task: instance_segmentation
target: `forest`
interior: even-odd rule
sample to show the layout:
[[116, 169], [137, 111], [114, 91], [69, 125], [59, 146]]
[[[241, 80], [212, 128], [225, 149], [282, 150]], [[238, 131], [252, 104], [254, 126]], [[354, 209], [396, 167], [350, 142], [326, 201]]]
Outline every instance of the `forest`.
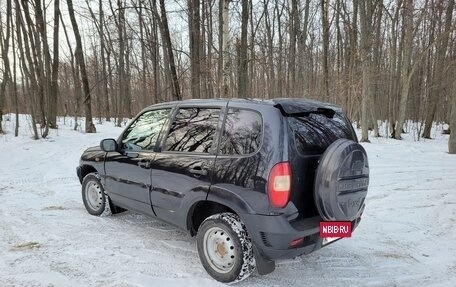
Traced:
[[445, 123], [449, 125], [443, 132], [450, 133], [449, 152], [456, 153], [456, 17], [455, 0], [274, 0], [102, 0], [0, 0], [0, 134], [6, 114], [13, 113], [17, 136], [19, 124], [19, 114], [29, 114], [32, 135], [35, 139], [48, 137], [50, 129], [58, 129], [58, 117], [75, 117], [74, 130], [78, 128], [78, 117], [85, 117], [85, 127], [80, 127], [87, 133], [96, 132], [95, 123], [109, 121], [118, 126], [148, 105], [172, 100], [222, 98], [250, 98], [265, 99], [281, 97], [307, 98], [339, 104], [362, 131], [361, 142], [369, 142], [370, 137], [388, 137], [400, 140], [402, 133], [414, 129], [418, 139], [430, 139], [433, 123]]

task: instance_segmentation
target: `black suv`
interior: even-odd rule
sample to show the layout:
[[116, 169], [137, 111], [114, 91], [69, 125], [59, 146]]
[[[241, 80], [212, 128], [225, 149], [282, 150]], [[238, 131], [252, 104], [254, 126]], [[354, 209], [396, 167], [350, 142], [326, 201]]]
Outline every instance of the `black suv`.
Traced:
[[197, 236], [197, 244], [200, 260], [210, 276], [221, 282], [236, 282], [248, 277], [255, 269], [262, 275], [274, 271], [276, 259], [290, 258], [315, 251], [330, 242], [319, 236], [319, 222], [324, 221], [350, 221], [353, 230], [358, 224], [362, 214], [369, 181], [369, 170], [366, 152], [358, 142], [352, 126], [339, 107], [330, 104], [301, 99], [246, 100], [238, 99], [213, 99], [207, 100], [190, 100], [152, 105], [139, 113], [117, 139], [104, 139], [99, 146], [87, 149], [82, 155], [77, 173], [82, 185], [82, 198], [87, 211], [93, 215], [117, 213], [127, 209], [160, 218]]

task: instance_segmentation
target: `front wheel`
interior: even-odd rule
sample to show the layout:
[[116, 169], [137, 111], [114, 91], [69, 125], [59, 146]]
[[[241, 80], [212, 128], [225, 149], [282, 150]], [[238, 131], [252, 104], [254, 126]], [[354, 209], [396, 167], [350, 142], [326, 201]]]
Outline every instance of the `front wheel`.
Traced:
[[82, 197], [84, 205], [86, 209], [91, 215], [100, 216], [111, 215], [112, 213], [110, 207], [108, 196], [106, 195], [98, 174], [96, 173], [88, 173], [84, 178], [82, 184]]
[[226, 283], [238, 282], [248, 277], [255, 270], [255, 260], [251, 240], [244, 224], [241, 220], [238, 215], [231, 213], [220, 213], [208, 217], [201, 225], [198, 230], [197, 239], [197, 244], [199, 256], [203, 266], [206, 270], [215, 280]]

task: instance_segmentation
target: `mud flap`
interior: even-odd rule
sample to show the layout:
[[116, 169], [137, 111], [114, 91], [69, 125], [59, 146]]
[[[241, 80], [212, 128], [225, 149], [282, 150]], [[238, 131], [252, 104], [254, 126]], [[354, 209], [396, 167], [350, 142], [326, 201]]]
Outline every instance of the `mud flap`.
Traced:
[[274, 271], [275, 269], [275, 261], [267, 259], [261, 254], [255, 244], [253, 244], [253, 250], [255, 258], [256, 264], [256, 268], [260, 276], [261, 275], [265, 275], [270, 273]]

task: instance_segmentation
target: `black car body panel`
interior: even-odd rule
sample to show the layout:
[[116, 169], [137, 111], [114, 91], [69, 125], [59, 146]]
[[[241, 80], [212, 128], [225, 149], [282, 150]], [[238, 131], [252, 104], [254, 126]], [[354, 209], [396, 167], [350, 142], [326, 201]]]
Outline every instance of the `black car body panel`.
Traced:
[[155, 152], [133, 151], [126, 152], [110, 152], [106, 155], [104, 177], [104, 185], [109, 188], [109, 195], [113, 201], [123, 207], [150, 215], [155, 215], [152, 208], [149, 193], [151, 186], [151, 168], [150, 163], [155, 159]]
[[[163, 153], [159, 153], [156, 157], [152, 164], [152, 168], [153, 186], [150, 194], [150, 198], [158, 217], [166, 221], [174, 224], [182, 228], [186, 228], [186, 210], [189, 206], [188, 204], [195, 198], [205, 199], [209, 190], [211, 183], [211, 171], [216, 157], [212, 155], [198, 155]], [[206, 174], [196, 173], [199, 171]]]
[[262, 117], [262, 132], [263, 136], [259, 149], [252, 154], [242, 155], [217, 155], [217, 159], [215, 164], [211, 190], [208, 199], [211, 200], [215, 193], [221, 190], [230, 190], [232, 194], [236, 194], [246, 202], [254, 214], [269, 214], [276, 211], [269, 205], [268, 201], [266, 188], [269, 172], [272, 166], [287, 159], [287, 150], [283, 148], [287, 141], [285, 130], [286, 123], [281, 115], [279, 110], [269, 105], [255, 105], [238, 102], [233, 103], [229, 102], [229, 108], [254, 109], [262, 115], [268, 115]]
[[87, 174], [91, 172], [98, 172], [100, 175], [104, 173], [104, 161], [106, 153], [98, 146], [94, 146], [86, 149], [81, 156], [79, 163], [79, 165], [76, 169], [78, 178], [81, 184], [82, 183], [83, 177]]
[[[191, 100], [154, 105], [145, 109], [134, 119], [117, 140], [119, 151], [105, 152], [96, 147], [85, 150], [77, 169], [80, 180], [89, 172], [98, 172], [101, 176], [104, 187], [114, 204], [159, 218], [193, 233], [198, 229], [191, 217], [206, 211], [194, 209], [200, 203], [215, 203], [237, 213], [244, 222], [255, 247], [257, 260], [272, 260], [306, 254], [322, 247], [322, 240], [319, 236], [319, 223], [322, 219], [317, 210], [313, 193], [315, 173], [322, 153], [333, 138], [322, 144], [321, 149], [302, 151], [296, 133], [314, 117], [318, 120], [319, 115], [330, 121], [334, 118], [343, 127], [345, 134], [335, 133], [333, 137], [345, 137], [357, 142], [353, 128], [339, 107], [329, 104], [300, 99], [282, 99], [266, 100], [217, 99], [213, 100]], [[147, 150], [125, 150], [125, 135], [147, 112], [158, 113], [165, 110], [168, 115], [161, 118], [163, 123], [154, 136], [154, 143], [150, 143]], [[272, 166], [282, 162], [289, 162], [292, 169], [291, 196], [286, 206], [279, 208], [272, 206], [268, 198], [268, 180]], [[213, 122], [202, 125], [195, 120], [196, 129], [180, 133], [179, 114], [191, 114], [189, 120], [204, 116]], [[210, 144], [201, 152], [196, 152], [201, 146], [198, 141], [203, 134], [202, 142], [210, 138]], [[290, 242], [298, 238], [303, 238], [301, 245], [290, 247]], [[187, 134], [195, 131], [195, 138], [185, 138]], [[352, 222], [353, 230], [359, 222], [360, 217]], [[246, 119], [250, 119], [252, 126], [246, 126]], [[193, 145], [181, 147], [191, 140]], [[139, 137], [134, 140], [142, 143], [143, 138]], [[172, 149], [183, 148], [179, 152]], [[237, 150], [244, 149], [244, 153]]]

